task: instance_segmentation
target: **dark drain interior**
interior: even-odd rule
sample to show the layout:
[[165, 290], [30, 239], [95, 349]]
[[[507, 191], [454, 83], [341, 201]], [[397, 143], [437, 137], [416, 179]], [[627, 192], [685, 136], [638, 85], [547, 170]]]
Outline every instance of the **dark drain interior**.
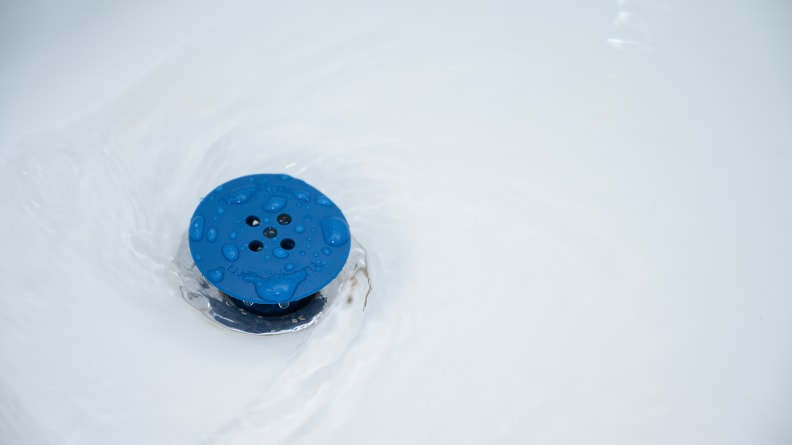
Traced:
[[222, 296], [226, 297], [241, 309], [266, 317], [280, 317], [292, 314], [302, 309], [321, 294], [317, 292], [305, 298], [287, 303], [279, 304], [262, 304], [247, 302], [233, 297], [227, 294], [220, 292]]

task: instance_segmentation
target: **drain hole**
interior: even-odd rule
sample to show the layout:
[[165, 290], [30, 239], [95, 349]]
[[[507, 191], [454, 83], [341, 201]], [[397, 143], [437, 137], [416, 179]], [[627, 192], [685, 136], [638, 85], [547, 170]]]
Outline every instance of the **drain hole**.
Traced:
[[291, 221], [292, 220], [290, 215], [286, 214], [279, 214], [277, 218], [278, 223], [282, 225], [288, 225]]
[[255, 241], [252, 241], [248, 244], [248, 248], [252, 251], [257, 252], [262, 250], [264, 246], [262, 242], [257, 240], [253, 240]]
[[271, 239], [277, 236], [277, 231], [275, 228], [269, 227], [265, 229], [264, 229], [263, 233], [266, 238]]
[[287, 238], [281, 241], [280, 245], [283, 249], [288, 250], [292, 250], [295, 246], [295, 241], [291, 239]]
[[253, 227], [257, 227], [260, 223], [260, 219], [256, 216], [251, 215], [246, 218], [246, 224], [249, 226]]

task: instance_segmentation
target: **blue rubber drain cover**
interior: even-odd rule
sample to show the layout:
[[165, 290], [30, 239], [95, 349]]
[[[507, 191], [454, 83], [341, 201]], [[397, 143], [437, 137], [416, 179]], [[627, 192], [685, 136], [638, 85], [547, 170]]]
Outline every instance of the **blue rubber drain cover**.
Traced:
[[349, 226], [341, 210], [317, 189], [300, 180], [284, 174], [257, 174], [234, 179], [217, 187], [200, 202], [191, 219], [189, 230], [189, 248], [193, 259], [201, 274], [221, 292], [251, 307], [288, 307], [290, 303], [300, 301], [304, 304], [340, 273], [349, 255], [351, 242]]

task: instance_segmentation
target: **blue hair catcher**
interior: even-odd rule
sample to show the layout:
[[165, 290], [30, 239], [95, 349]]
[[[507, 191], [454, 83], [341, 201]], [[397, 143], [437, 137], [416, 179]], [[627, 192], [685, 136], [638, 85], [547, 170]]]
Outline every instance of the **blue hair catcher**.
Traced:
[[284, 174], [257, 174], [234, 179], [217, 187], [200, 202], [191, 219], [189, 230], [189, 248], [196, 265], [203, 277], [221, 292], [251, 311], [264, 315], [277, 315], [293, 311], [304, 305], [340, 273], [349, 255], [351, 239], [348, 223], [340, 209], [321, 192], [300, 180]]

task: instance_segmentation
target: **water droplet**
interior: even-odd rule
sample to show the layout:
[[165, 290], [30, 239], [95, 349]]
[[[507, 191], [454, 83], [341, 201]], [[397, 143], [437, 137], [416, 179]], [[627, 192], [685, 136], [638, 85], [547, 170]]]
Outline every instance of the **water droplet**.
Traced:
[[285, 250], [281, 248], [274, 248], [272, 252], [273, 255], [278, 258], [284, 258], [288, 257], [288, 252]]
[[298, 199], [305, 202], [310, 202], [310, 198], [309, 195], [303, 192], [299, 191], [298, 191], [294, 193], [294, 196]]
[[300, 255], [303, 256], [307, 255], [306, 254], [306, 252], [304, 251], [300, 251]]
[[228, 236], [229, 236], [229, 238], [233, 240], [237, 238], [237, 233], [232, 231], [233, 232], [230, 232]]
[[257, 190], [257, 186], [253, 185], [238, 187], [232, 190], [226, 200], [227, 204], [242, 204], [248, 201]]
[[318, 257], [319, 255], [319, 253], [318, 252], [314, 252], [313, 255], [314, 257]]
[[287, 263], [284, 267], [285, 270], [290, 271], [294, 270], [295, 269], [295, 265], [292, 263]]
[[286, 204], [286, 200], [284, 198], [276, 196], [268, 198], [267, 202], [262, 205], [262, 209], [269, 212], [276, 212], [284, 208]]
[[349, 230], [345, 221], [338, 217], [324, 218], [320, 224], [324, 240], [328, 245], [335, 246], [344, 245], [349, 239]]
[[305, 231], [305, 227], [302, 225], [298, 225], [294, 227], [294, 231], [298, 233], [302, 233]]
[[322, 253], [326, 255], [330, 255], [332, 252], [330, 248], [326, 247], [325, 247], [321, 249]]
[[195, 260], [197, 261], [201, 261], [202, 260], [202, 256], [200, 254], [196, 254], [195, 256]]
[[224, 214], [225, 210], [223, 207], [218, 207], [216, 210], [217, 214]]
[[333, 206], [333, 203], [326, 197], [321, 195], [317, 197], [316, 202], [318, 204], [322, 206], [328, 207]]
[[199, 241], [203, 238], [204, 222], [204, 216], [195, 216], [191, 222], [190, 228], [190, 232], [189, 236], [191, 240], [195, 241]]
[[207, 275], [207, 277], [211, 282], [216, 283], [222, 281], [224, 277], [224, 268], [220, 267], [218, 267], [218, 268], [210, 270]]
[[222, 251], [223, 256], [229, 261], [235, 261], [239, 258], [239, 253], [237, 247], [232, 244], [227, 244], [223, 246]]
[[306, 270], [301, 270], [295, 272], [284, 274], [277, 274], [268, 278], [264, 278], [252, 272], [248, 272], [241, 276], [243, 280], [254, 284], [258, 297], [266, 303], [286, 303], [294, 294], [298, 285], [306, 279], [307, 275]]
[[218, 229], [215, 227], [211, 227], [207, 232], [207, 241], [209, 242], [213, 242], [217, 239], [218, 235]]
[[279, 175], [280, 179], [284, 181], [289, 181], [287, 180], [293, 179], [288, 175], [284, 174], [280, 174], [282, 175]]

